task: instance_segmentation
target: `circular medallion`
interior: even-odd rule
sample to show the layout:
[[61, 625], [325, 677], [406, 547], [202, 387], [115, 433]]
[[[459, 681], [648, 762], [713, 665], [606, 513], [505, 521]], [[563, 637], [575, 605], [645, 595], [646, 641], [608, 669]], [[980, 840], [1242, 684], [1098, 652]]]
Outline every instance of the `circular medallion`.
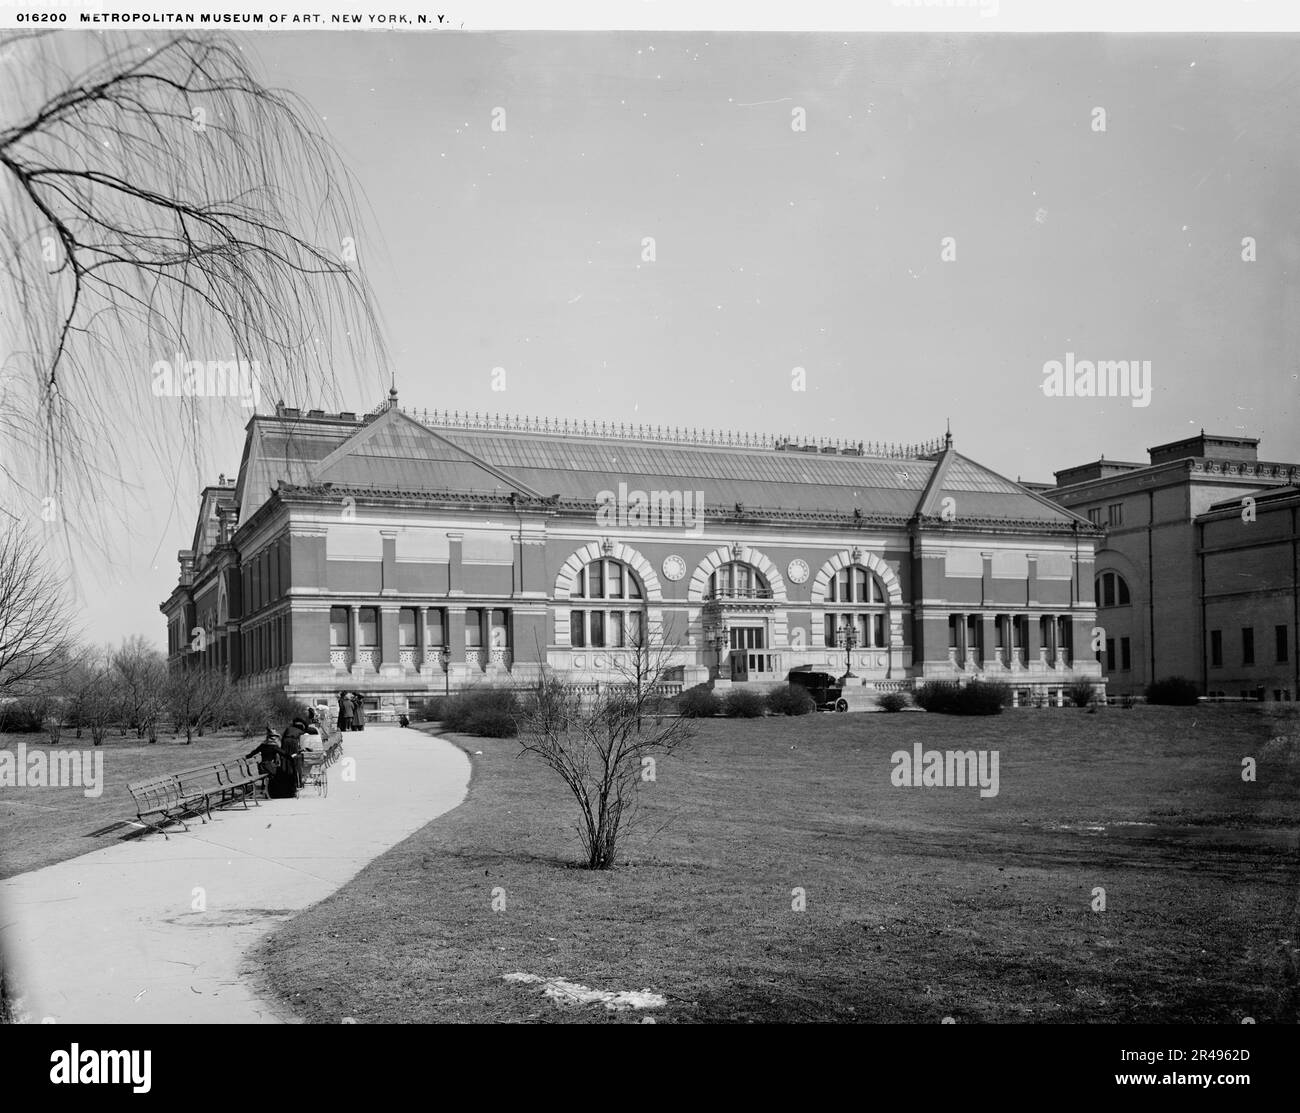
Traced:
[[682, 557], [674, 554], [666, 557], [662, 564], [662, 572], [666, 579], [674, 582], [682, 579], [686, 571], [686, 564]]
[[808, 579], [809, 573], [809, 567], [806, 562], [801, 559], [796, 558], [789, 563], [787, 571], [788, 577], [793, 583], [800, 584], [804, 583]]

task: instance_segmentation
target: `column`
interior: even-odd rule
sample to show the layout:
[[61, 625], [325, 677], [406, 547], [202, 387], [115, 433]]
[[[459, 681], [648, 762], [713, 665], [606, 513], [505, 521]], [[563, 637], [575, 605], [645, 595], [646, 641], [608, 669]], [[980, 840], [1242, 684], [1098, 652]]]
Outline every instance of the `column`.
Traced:
[[447, 625], [446, 638], [448, 658], [448, 684], [456, 682], [454, 686], [461, 687], [470, 680], [470, 670], [465, 661], [465, 640], [464, 633], [466, 608], [461, 606], [446, 608], [446, 619]]
[[1039, 619], [1037, 615], [1029, 614], [1024, 616], [1025, 644], [1024, 648], [1026, 667], [1031, 669], [1035, 667], [1039, 661], [1039, 654], [1040, 630]]
[[359, 615], [359, 607], [354, 604], [348, 606], [350, 629], [350, 639], [351, 661], [350, 670], [355, 673], [361, 667], [360, 650]]
[[399, 614], [397, 606], [385, 605], [380, 608], [377, 616], [379, 624], [380, 658], [379, 673], [386, 677], [401, 677], [402, 673], [398, 648], [398, 624]]
[[431, 657], [430, 636], [428, 617], [429, 610], [427, 606], [422, 605], [419, 609], [419, 616], [416, 625], [420, 651], [419, 673], [426, 678], [434, 674], [434, 663]]
[[987, 670], [991, 662], [996, 660], [997, 655], [995, 649], [997, 616], [985, 613], [980, 617], [983, 648], [981, 666]]

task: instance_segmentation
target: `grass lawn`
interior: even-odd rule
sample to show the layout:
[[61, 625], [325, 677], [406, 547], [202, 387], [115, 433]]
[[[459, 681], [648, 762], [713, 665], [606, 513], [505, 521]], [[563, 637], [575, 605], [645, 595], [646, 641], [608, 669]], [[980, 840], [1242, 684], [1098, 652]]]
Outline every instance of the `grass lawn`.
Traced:
[[[459, 739], [476, 757], [468, 800], [376, 860], [340, 892], [277, 929], [262, 955], [272, 985], [303, 1018], [319, 1021], [640, 1021], [642, 1013], [553, 1004], [533, 985], [504, 981], [511, 972], [565, 978], [600, 990], [652, 990], [668, 997], [658, 1021], [1115, 1022], [1295, 1022], [1299, 1018], [1300, 722], [1285, 709], [1216, 707], [1014, 711], [983, 720], [920, 714], [821, 715], [801, 719], [709, 720], [682, 754], [660, 762], [617, 870], [578, 870], [573, 809], [559, 780], [507, 740]], [[1001, 791], [991, 799], [970, 788], [901, 788], [891, 784], [891, 752], [928, 747], [998, 750]], [[1242, 782], [1244, 756], [1260, 759], [1257, 782]], [[1289, 757], [1263, 747], [1278, 735], [1290, 737]], [[1105, 888], [1106, 911], [1092, 911], [1095, 888]], [[796, 887], [806, 892], [806, 911], [791, 910]], [[493, 911], [494, 890], [504, 890], [505, 908]]]
[[[90, 834], [119, 821], [135, 820], [135, 807], [127, 788], [127, 783], [246, 754], [259, 739], [244, 739], [228, 729], [185, 743], [183, 736], [175, 740], [160, 737], [157, 744], [112, 734], [99, 749], [103, 752], [103, 792], [97, 797], [86, 797], [82, 787], [0, 787], [0, 879], [108, 846], [128, 832], [125, 827], [95, 838]], [[88, 732], [78, 740], [70, 730], [57, 747], [49, 745], [44, 734], [0, 734], [0, 749], [19, 754], [18, 746], [25, 743], [27, 754], [75, 750], [94, 751]]]

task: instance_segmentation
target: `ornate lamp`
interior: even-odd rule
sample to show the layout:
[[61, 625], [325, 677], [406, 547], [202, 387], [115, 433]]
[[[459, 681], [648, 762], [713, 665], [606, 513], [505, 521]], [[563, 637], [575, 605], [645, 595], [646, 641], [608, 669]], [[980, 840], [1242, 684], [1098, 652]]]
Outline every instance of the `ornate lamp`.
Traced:
[[846, 671], [841, 680], [856, 678], [851, 669], [851, 651], [859, 644], [856, 630], [850, 618], [846, 618], [844, 625], [839, 630], [840, 640], [845, 650], [846, 656]]
[[721, 679], [721, 655], [729, 647], [729, 630], [724, 619], [720, 618], [712, 628], [709, 634], [709, 641], [717, 657], [718, 678]]

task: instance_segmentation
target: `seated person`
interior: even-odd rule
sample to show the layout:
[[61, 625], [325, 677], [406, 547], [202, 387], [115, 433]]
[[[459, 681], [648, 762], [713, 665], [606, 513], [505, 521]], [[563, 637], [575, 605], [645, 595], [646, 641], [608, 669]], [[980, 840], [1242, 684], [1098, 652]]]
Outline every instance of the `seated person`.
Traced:
[[267, 775], [267, 792], [270, 797], [281, 798], [290, 798], [296, 796], [297, 788], [297, 776], [292, 755], [279, 744], [277, 736], [272, 728], [268, 726], [266, 738], [255, 749], [245, 756], [248, 760], [259, 754], [258, 771]]

